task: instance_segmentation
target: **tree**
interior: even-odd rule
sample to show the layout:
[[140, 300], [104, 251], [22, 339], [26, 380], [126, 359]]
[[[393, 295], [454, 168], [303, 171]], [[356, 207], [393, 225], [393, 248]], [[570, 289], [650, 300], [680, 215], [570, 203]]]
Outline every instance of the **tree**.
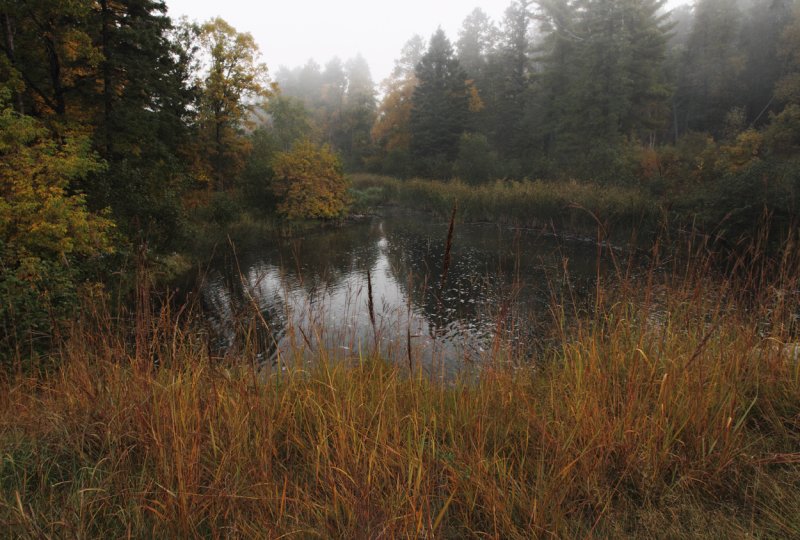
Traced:
[[403, 47], [400, 58], [396, 60], [393, 72], [382, 84], [384, 91], [384, 97], [380, 104], [371, 133], [372, 140], [379, 150], [383, 169], [387, 173], [405, 176], [409, 174], [409, 153], [411, 138], [410, 122], [414, 91], [417, 85], [415, 70], [425, 51], [425, 44], [422, 36], [414, 35]]
[[497, 167], [497, 154], [492, 150], [486, 137], [482, 134], [464, 133], [460, 140], [458, 157], [454, 165], [454, 174], [459, 178], [471, 184], [480, 184], [491, 180], [496, 173]]
[[201, 137], [208, 152], [212, 177], [217, 188], [226, 189], [242, 170], [249, 146], [242, 128], [251, 125], [253, 113], [258, 102], [272, 96], [274, 88], [269, 82], [266, 64], [258, 62], [259, 50], [252, 36], [247, 33], [240, 33], [222, 19], [216, 18], [199, 27], [199, 41], [209, 60], [201, 81], [200, 118]]
[[275, 205], [274, 194], [270, 184], [274, 176], [272, 165], [277, 153], [290, 151], [297, 142], [303, 140], [315, 140], [319, 138], [309, 113], [301, 100], [285, 96], [279, 93], [269, 101], [266, 110], [267, 120], [249, 135], [249, 141], [252, 148], [248, 156], [241, 183], [247, 204], [261, 212], [274, 210]]
[[483, 77], [488, 57], [495, 45], [497, 37], [497, 30], [488, 15], [481, 8], [476, 8], [464, 19], [457, 44], [458, 59], [470, 78], [474, 80], [479, 80]]
[[375, 89], [367, 61], [359, 54], [346, 63], [347, 88], [344, 105], [340, 118], [340, 127], [334, 144], [336, 148], [343, 157], [345, 165], [350, 170], [363, 168], [366, 159], [372, 152], [371, 130], [377, 114], [377, 109], [375, 95]]
[[85, 119], [87, 113], [96, 109], [96, 104], [89, 100], [78, 101], [79, 96], [91, 96], [98, 66], [103, 59], [102, 53], [92, 35], [90, 22], [95, 12], [95, 2], [88, 0], [43, 0], [36, 2], [18, 2], [11, 0], [3, 0], [0, 4], [0, 21], [3, 38], [0, 43], [12, 77], [19, 82], [11, 87], [15, 95], [14, 101], [19, 112], [42, 116], [56, 115], [63, 118], [68, 114], [73, 118], [80, 116]]
[[187, 50], [166, 14], [166, 4], [161, 0], [102, 0], [97, 3], [90, 21], [90, 34], [102, 56], [95, 75], [101, 83], [92, 102], [99, 104], [91, 123], [94, 127], [94, 146], [109, 165], [105, 174], [92, 176], [82, 187], [91, 195], [90, 201], [95, 208], [111, 206], [119, 224], [127, 234], [138, 242], [147, 241], [152, 244], [167, 245], [175, 241], [182, 221], [181, 193], [184, 189], [186, 141], [193, 138], [189, 128], [196, 97], [189, 70], [191, 50]]
[[532, 68], [530, 30], [531, 14], [530, 9], [531, 1], [514, 1], [506, 11], [499, 47], [492, 59], [493, 64], [490, 68], [492, 80], [481, 89], [485, 96], [487, 123], [486, 130], [495, 146], [506, 161], [521, 162], [529, 153], [529, 140], [533, 131], [527, 121], [527, 113], [531, 90]]
[[770, 115], [770, 122], [765, 131], [765, 143], [771, 153], [784, 158], [797, 155], [800, 150], [800, 6], [796, 6], [792, 18], [786, 26], [781, 36], [778, 49], [779, 57], [785, 66], [785, 72], [775, 85], [774, 95], [775, 101], [783, 107], [781, 111]]
[[277, 154], [272, 165], [274, 172], [273, 190], [279, 202], [277, 209], [280, 214], [289, 219], [321, 218], [328, 219], [340, 217], [346, 211], [347, 197], [347, 183], [343, 175], [340, 161], [328, 146], [319, 147], [308, 141], [300, 141], [290, 151]]
[[747, 59], [742, 74], [743, 88], [741, 92], [743, 96], [740, 105], [744, 107], [748, 124], [756, 125], [766, 123], [769, 119], [769, 113], [778, 111], [778, 103], [772, 97], [777, 82], [783, 74], [785, 65], [779, 52], [782, 37], [785, 29], [792, 18], [792, 0], [755, 0], [748, 11], [742, 26], [742, 33], [739, 41], [741, 49], [747, 51]]
[[467, 129], [469, 120], [469, 97], [466, 74], [455, 56], [451, 45], [444, 32], [440, 28], [432, 37], [427, 51], [417, 66], [416, 75], [418, 82], [413, 95], [413, 105], [410, 116], [411, 138], [411, 153], [419, 162], [419, 172], [428, 175], [449, 175], [449, 169], [458, 152], [458, 144], [461, 134]]
[[14, 80], [16, 110], [45, 120], [54, 134], [65, 129], [82, 130], [91, 134], [93, 147], [108, 165], [104, 170], [76, 179], [76, 186], [86, 194], [88, 206], [95, 209], [111, 206], [120, 227], [130, 233], [141, 230], [168, 229], [173, 237], [179, 211], [177, 195], [184, 166], [180, 149], [187, 138], [187, 122], [194, 97], [185, 66], [185, 52], [172, 37], [172, 27], [162, 0], [43, 0], [39, 2], [0, 2], [3, 51], [8, 73], [6, 81]]
[[270, 134], [275, 143], [275, 148], [279, 151], [289, 151], [298, 140], [312, 140], [317, 137], [310, 113], [301, 100], [279, 94], [269, 101], [266, 111], [268, 115], [268, 122], [262, 129]]
[[670, 93], [664, 81], [663, 65], [666, 52], [667, 16], [662, 9], [665, 0], [564, 0], [542, 3], [544, 17], [550, 28], [543, 84], [546, 101], [543, 108], [547, 111], [543, 140], [546, 150], [561, 169], [583, 176], [617, 177], [624, 162], [624, 146], [628, 143], [654, 145], [657, 133], [666, 125]]
[[90, 258], [111, 252], [113, 224], [105, 215], [88, 211], [84, 194], [74, 192], [72, 188], [77, 179], [102, 170], [103, 164], [91, 150], [89, 138], [78, 133], [65, 132], [58, 138], [54, 138], [40, 121], [13, 111], [7, 103], [11, 93], [7, 88], [0, 88], [0, 220], [0, 359], [8, 349], [24, 347], [41, 338], [52, 336], [73, 312], [82, 263]]
[[695, 15], [687, 46], [684, 68], [681, 73], [676, 98], [679, 107], [678, 120], [680, 133], [690, 130], [707, 131], [719, 136], [726, 114], [738, 104], [736, 95], [745, 61], [742, 50], [738, 47], [743, 15], [737, 2], [728, 0], [698, 0], [695, 5]]

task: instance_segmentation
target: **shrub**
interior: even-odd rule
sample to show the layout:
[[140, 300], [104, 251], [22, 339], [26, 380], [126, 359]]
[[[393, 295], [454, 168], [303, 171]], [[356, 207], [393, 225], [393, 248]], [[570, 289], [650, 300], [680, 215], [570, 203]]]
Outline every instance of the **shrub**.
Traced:
[[75, 183], [89, 174], [101, 170], [104, 165], [89, 151], [89, 139], [65, 133], [59, 138], [53, 137], [36, 119], [21, 116], [6, 108], [0, 112], [0, 255], [0, 358], [14, 348], [19, 353], [22, 345], [29, 349], [36, 343], [47, 340], [69, 316], [75, 306], [74, 295], [82, 262], [91, 257], [110, 252], [113, 223], [105, 215], [88, 212], [83, 194], [72, 192]]
[[273, 163], [275, 177], [273, 189], [279, 201], [277, 209], [280, 214], [289, 219], [320, 218], [327, 219], [339, 217], [345, 212], [347, 203], [347, 184], [340, 161], [328, 146], [319, 147], [308, 141], [302, 141], [294, 145], [291, 151], [278, 154]]

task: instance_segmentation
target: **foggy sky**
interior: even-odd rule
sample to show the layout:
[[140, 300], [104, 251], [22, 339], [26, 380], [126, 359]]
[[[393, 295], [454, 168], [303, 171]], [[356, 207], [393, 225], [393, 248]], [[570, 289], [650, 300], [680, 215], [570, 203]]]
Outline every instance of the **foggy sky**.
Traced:
[[[374, 81], [378, 84], [390, 73], [404, 43], [417, 32], [427, 40], [439, 25], [444, 29], [451, 41], [456, 42], [463, 19], [476, 7], [480, 7], [497, 22], [502, 20], [504, 12], [512, 0], [408, 0], [404, 2], [373, 0], [309, 0], [305, 1], [199, 0], [166, 0], [170, 16], [177, 19], [183, 15], [200, 23], [219, 15], [239, 31], [252, 33], [261, 50], [262, 58], [274, 76], [280, 66], [295, 67], [306, 63], [311, 57], [323, 66], [332, 56], [339, 56], [343, 61], [361, 52], [369, 64]], [[680, 4], [681, 0], [670, 0], [670, 4]]]

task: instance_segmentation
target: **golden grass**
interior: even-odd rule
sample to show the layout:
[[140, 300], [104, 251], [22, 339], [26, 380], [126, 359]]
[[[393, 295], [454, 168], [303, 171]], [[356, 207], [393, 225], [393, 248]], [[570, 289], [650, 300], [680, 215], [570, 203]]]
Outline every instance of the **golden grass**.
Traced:
[[661, 202], [654, 199], [644, 188], [602, 185], [583, 182], [499, 181], [473, 186], [456, 180], [447, 182], [419, 179], [401, 180], [375, 175], [360, 174], [352, 176], [353, 188], [364, 192], [369, 190], [382, 192], [382, 196], [374, 195], [376, 202], [392, 202], [410, 208], [433, 212], [443, 218], [447, 218], [455, 201], [459, 206], [459, 220], [469, 222], [492, 222], [525, 226], [554, 228], [559, 231], [590, 233], [595, 232], [599, 221], [606, 227], [617, 227], [629, 231], [634, 228], [649, 233], [656, 231], [663, 216]]
[[[475, 378], [447, 382], [371, 357], [339, 357], [323, 352], [313, 364], [297, 364], [284, 371], [263, 372], [252, 367], [251, 358], [209, 359], [203, 336], [169, 313], [137, 322], [137, 339], [127, 339], [126, 326], [101, 313], [86, 314], [60, 352], [60, 368], [51, 373], [10, 377], [0, 387], [0, 535], [12, 537], [315, 537], [334, 538], [729, 537], [800, 537], [800, 362], [789, 342], [795, 329], [796, 272], [769, 270], [772, 282], [755, 293], [731, 280], [706, 278], [702, 263], [680, 271], [677, 267], [661, 279], [656, 272], [596, 293], [595, 309], [556, 329], [561, 343], [538, 358], [487, 367]], [[554, 320], [572, 320], [569, 303], [553, 303]], [[754, 263], [750, 277], [765, 269]]]

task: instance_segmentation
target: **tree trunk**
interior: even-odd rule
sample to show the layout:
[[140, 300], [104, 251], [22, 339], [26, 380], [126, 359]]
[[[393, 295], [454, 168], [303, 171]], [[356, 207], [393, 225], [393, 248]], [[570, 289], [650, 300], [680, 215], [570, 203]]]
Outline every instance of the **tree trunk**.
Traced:
[[[7, 13], [2, 15], [5, 34], [5, 39], [7, 51], [7, 55], [13, 67], [16, 66], [15, 50], [13, 35], [13, 30], [11, 18]], [[15, 91], [17, 113], [24, 114], [24, 105], [22, 93], [18, 91]]]
[[65, 94], [65, 90], [61, 78], [61, 63], [53, 36], [55, 32], [51, 21], [48, 21], [47, 31], [43, 32], [43, 38], [47, 53], [51, 83], [53, 88], [53, 107], [56, 114], [60, 115], [64, 115], [66, 111]]
[[114, 101], [113, 96], [113, 70], [110, 32], [113, 16], [108, 0], [100, 0], [101, 14], [101, 46], [104, 58], [102, 67], [103, 87], [104, 136], [105, 156], [107, 158], [111, 157], [112, 149], [112, 129], [111, 124]]

